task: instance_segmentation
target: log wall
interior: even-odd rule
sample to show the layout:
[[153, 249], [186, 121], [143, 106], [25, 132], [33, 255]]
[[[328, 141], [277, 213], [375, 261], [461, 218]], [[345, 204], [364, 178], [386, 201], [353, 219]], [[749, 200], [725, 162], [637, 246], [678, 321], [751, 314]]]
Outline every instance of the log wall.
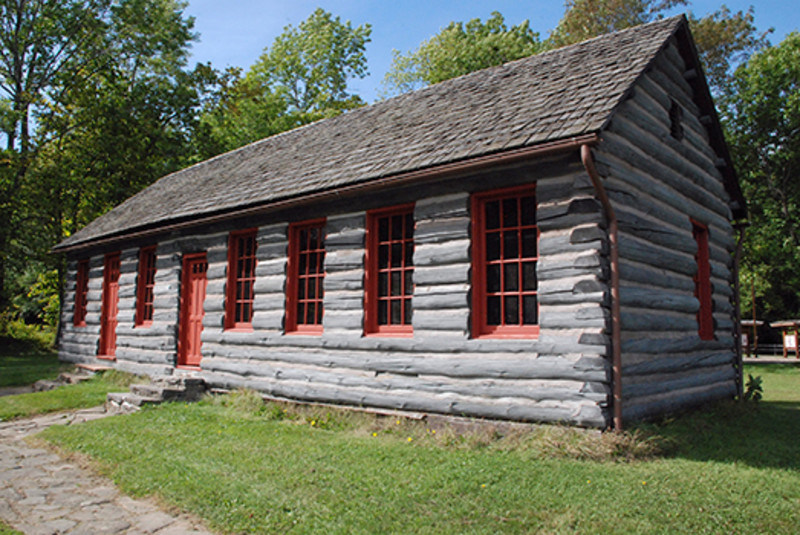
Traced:
[[[175, 362], [182, 254], [206, 250], [209, 264], [202, 347], [201, 375], [213, 384], [225, 388], [250, 387], [275, 397], [448, 414], [530, 421], [563, 421], [585, 426], [606, 427], [609, 385], [608, 338], [607, 246], [601, 209], [593, 198], [591, 186], [575, 153], [566, 158], [544, 160], [524, 168], [514, 168], [430, 184], [428, 188], [387, 192], [359, 203], [319, 208], [315, 216], [327, 215], [323, 331], [321, 335], [284, 334], [284, 320], [288, 222], [280, 214], [201, 234], [165, 238], [158, 241], [154, 320], [149, 327], [134, 327], [137, 247], [123, 250], [116, 367], [151, 374], [170, 372]], [[541, 332], [537, 340], [472, 339], [470, 331], [470, 192], [531, 183], [537, 183], [541, 235], [539, 274]], [[415, 231], [413, 317], [414, 335], [410, 339], [363, 335], [365, 221], [367, 209], [414, 201]], [[258, 225], [253, 331], [243, 332], [224, 330], [224, 303], [227, 263], [227, 235], [230, 230]], [[99, 309], [85, 328], [64, 330], [62, 358], [75, 361], [91, 360], [96, 350]], [[93, 256], [89, 303], [99, 303], [103, 256]], [[68, 351], [83, 338], [90, 342]], [[74, 288], [74, 265], [69, 277]], [[66, 300], [74, 303], [74, 292]]]
[[[619, 222], [621, 291], [623, 380], [623, 418], [627, 420], [645, 418], [735, 394], [735, 355], [732, 254], [735, 245], [726, 194], [720, 172], [715, 166], [718, 158], [710, 146], [707, 133], [692, 98], [692, 88], [682, 75], [687, 70], [674, 42], [659, 57], [615, 115], [595, 155]], [[708, 224], [715, 340], [700, 340], [696, 315], [700, 302], [694, 297], [697, 249], [690, 218]], [[684, 137], [681, 141], [671, 136], [669, 111], [673, 100], [682, 105]]]

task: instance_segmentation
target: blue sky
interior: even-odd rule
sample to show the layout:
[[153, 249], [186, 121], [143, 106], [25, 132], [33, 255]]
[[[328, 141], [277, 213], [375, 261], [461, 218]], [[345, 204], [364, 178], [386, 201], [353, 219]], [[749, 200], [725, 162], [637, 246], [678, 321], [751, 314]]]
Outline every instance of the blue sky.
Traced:
[[[466, 21], [474, 18], [487, 19], [493, 10], [502, 13], [509, 27], [528, 19], [533, 30], [545, 38], [564, 14], [563, 2], [559, 0], [493, 0], [336, 0], [189, 0], [187, 14], [195, 17], [195, 29], [200, 35], [199, 42], [194, 43], [192, 61], [209, 62], [216, 68], [235, 66], [247, 69], [288, 25], [296, 26], [319, 7], [352, 22], [354, 26], [366, 23], [372, 24], [372, 37], [367, 49], [370, 76], [350, 82], [351, 91], [372, 103], [380, 93], [383, 76], [390, 67], [393, 48], [405, 52], [414, 48], [452, 21]], [[796, 0], [716, 0], [693, 0], [688, 9], [697, 15], [703, 16], [718, 9], [724, 3], [733, 11], [746, 10], [753, 4], [757, 26], [760, 30], [775, 29], [769, 40], [774, 44], [779, 43], [785, 35], [800, 28], [800, 2]]]

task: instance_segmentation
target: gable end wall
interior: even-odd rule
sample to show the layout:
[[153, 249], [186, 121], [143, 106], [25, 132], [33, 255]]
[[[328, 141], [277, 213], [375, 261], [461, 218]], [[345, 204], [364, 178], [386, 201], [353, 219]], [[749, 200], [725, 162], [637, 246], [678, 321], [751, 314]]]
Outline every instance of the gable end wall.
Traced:
[[[618, 111], [595, 154], [619, 223], [620, 289], [622, 330], [623, 420], [636, 420], [695, 405], [713, 399], [731, 397], [736, 393], [732, 252], [735, 246], [727, 195], [716, 164], [717, 156], [708, 143], [708, 135], [699, 117], [700, 111], [692, 100], [692, 88], [682, 75], [687, 70], [673, 41], [661, 54]], [[694, 298], [697, 245], [693, 237], [691, 218], [708, 225], [709, 231], [714, 330], [715, 340], [701, 340], [697, 332], [698, 299]], [[671, 136], [669, 112], [672, 98], [683, 108], [684, 138], [680, 141]]]

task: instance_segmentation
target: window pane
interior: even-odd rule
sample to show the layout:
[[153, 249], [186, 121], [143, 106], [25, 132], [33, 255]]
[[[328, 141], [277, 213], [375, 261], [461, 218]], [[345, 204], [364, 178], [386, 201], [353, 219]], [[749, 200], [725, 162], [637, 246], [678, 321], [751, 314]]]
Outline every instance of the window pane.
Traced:
[[515, 231], [503, 231], [503, 238], [504, 244], [503, 253], [503, 259], [510, 259], [519, 258], [518, 237], [518, 231], [514, 230]]
[[383, 273], [379, 273], [378, 278], [378, 296], [388, 296], [388, 273], [384, 272]]
[[309, 278], [311, 279], [307, 279], [308, 289], [308, 298], [311, 299], [315, 299], [316, 297], [316, 287], [317, 287], [315, 278]]
[[308, 255], [309, 273], [317, 273], [318, 269], [317, 264], [318, 258], [317, 254], [313, 253]]
[[401, 287], [402, 289], [401, 280], [401, 271], [393, 271], [391, 274], [391, 296], [397, 296], [401, 295]]
[[504, 324], [509, 325], [519, 325], [519, 296], [504, 296]]
[[322, 324], [323, 306], [322, 302], [321, 304], [320, 302], [316, 308], [316, 313], [315, 324], [320, 325]]
[[414, 246], [413, 242], [410, 241], [405, 243], [405, 266], [413, 266], [413, 256]]
[[412, 304], [411, 299], [404, 299], [404, 324], [408, 325], [412, 325]]
[[386, 325], [388, 322], [388, 304], [389, 302], [385, 300], [378, 301], [378, 324], [382, 325]]
[[391, 240], [401, 240], [404, 226], [404, 215], [394, 215], [391, 219]]
[[413, 295], [413, 271], [404, 271], [404, 295], [408, 296]]
[[537, 297], [534, 295], [529, 295], [527, 296], [523, 296], [523, 305], [524, 309], [523, 314], [523, 323], [526, 325], [533, 325], [538, 323], [538, 312]]
[[500, 296], [489, 296], [487, 299], [487, 325], [501, 325], [501, 315]]
[[492, 201], [486, 203], [485, 208], [485, 222], [487, 230], [491, 230], [498, 229], [500, 225], [499, 222], [499, 201]]
[[299, 255], [298, 269], [298, 273], [302, 275], [306, 274], [307, 272], [307, 254], [304, 253]]
[[298, 288], [298, 299], [305, 299], [306, 295], [306, 289], [307, 279], [300, 279], [297, 284]]
[[486, 236], [486, 260], [491, 261], [496, 260], [500, 258], [500, 234], [496, 232], [492, 233], [488, 233]]
[[389, 250], [388, 245], [380, 245], [378, 252], [378, 267], [381, 269], [388, 267], [389, 257]]
[[512, 263], [510, 264], [504, 264], [504, 291], [519, 291], [519, 286], [518, 263]]
[[316, 279], [317, 291], [318, 298], [321, 299], [324, 297], [324, 294], [323, 277], [321, 276]]
[[503, 227], [513, 227], [518, 226], [517, 199], [512, 197], [511, 199], [504, 199], [502, 202], [502, 211]]
[[536, 262], [526, 262], [522, 264], [523, 290], [528, 291], [535, 291], [537, 287]]
[[309, 241], [308, 245], [309, 249], [314, 249], [317, 247], [319, 232], [319, 228], [313, 227], [308, 230]]
[[529, 196], [521, 199], [521, 225], [536, 225], [536, 200], [535, 196]]
[[307, 317], [306, 324], [312, 324], [316, 316], [316, 312], [317, 302], [309, 302], [307, 305]]
[[391, 300], [391, 324], [396, 325], [401, 324], [401, 300]]
[[487, 266], [486, 275], [486, 280], [487, 292], [491, 293], [495, 293], [501, 291], [501, 265], [497, 264], [491, 264]]
[[389, 237], [389, 222], [388, 218], [378, 218], [378, 235], [379, 241], [388, 241]]
[[391, 254], [391, 267], [401, 267], [404, 255], [403, 254], [403, 242], [396, 242], [392, 243]]
[[306, 309], [305, 307], [305, 303], [302, 302], [298, 302], [297, 307], [297, 323], [299, 324], [303, 324], [307, 323], [305, 313]]
[[530, 229], [526, 229], [522, 231], [522, 257], [527, 258], [535, 258], [537, 255], [537, 231], [534, 227]]
[[301, 251], [309, 249], [308, 244], [309, 238], [307, 229], [301, 229], [299, 232], [299, 248]]

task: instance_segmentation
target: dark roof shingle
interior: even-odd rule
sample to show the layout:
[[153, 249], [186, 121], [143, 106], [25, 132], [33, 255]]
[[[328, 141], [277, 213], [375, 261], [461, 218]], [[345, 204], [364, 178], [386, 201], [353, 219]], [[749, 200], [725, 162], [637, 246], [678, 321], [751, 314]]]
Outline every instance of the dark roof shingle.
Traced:
[[134, 230], [285, 199], [457, 161], [600, 131], [630, 88], [685, 18], [674, 17], [601, 37], [453, 79], [265, 139], [165, 176], [56, 246], [56, 251]]

